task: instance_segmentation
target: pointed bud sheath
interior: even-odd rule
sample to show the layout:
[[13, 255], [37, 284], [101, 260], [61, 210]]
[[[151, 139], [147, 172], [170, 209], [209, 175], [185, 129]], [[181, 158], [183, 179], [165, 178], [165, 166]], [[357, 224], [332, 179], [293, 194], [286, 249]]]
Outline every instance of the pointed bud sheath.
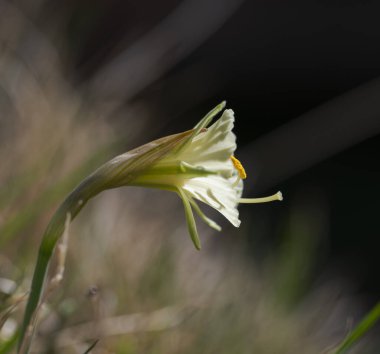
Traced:
[[49, 253], [63, 231], [63, 224], [67, 214], [70, 213], [72, 220], [76, 216], [86, 203], [90, 199], [94, 197], [103, 191], [123, 186], [128, 186], [138, 175], [143, 174], [144, 170], [155, 164], [155, 162], [161, 159], [168, 153], [180, 145], [194, 132], [190, 130], [185, 132], [168, 136], [155, 140], [121, 155], [117, 156], [100, 167], [80, 183], [66, 199], [59, 208], [51, 221], [45, 234], [41, 251], [46, 251]]

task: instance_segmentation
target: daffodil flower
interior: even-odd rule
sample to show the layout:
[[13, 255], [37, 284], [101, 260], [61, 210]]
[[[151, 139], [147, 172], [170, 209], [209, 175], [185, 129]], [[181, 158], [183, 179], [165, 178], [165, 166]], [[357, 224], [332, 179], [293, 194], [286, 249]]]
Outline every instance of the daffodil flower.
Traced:
[[259, 203], [283, 199], [280, 192], [265, 198], [242, 198], [243, 186], [242, 180], [247, 177], [242, 165], [234, 155], [236, 148], [236, 137], [232, 131], [234, 123], [234, 112], [228, 108], [214, 124], [210, 125], [214, 117], [224, 109], [225, 101], [207, 114], [192, 130], [158, 139], [114, 158], [104, 164], [82, 181], [67, 197], [55, 213], [46, 230], [41, 243], [23, 323], [20, 333], [18, 352], [28, 353], [35, 328], [30, 324], [36, 316], [49, 264], [55, 247], [65, 228], [66, 220], [73, 220], [89, 200], [103, 191], [124, 186], [141, 186], [158, 188], [176, 192], [183, 201], [189, 232], [196, 248], [201, 247], [194, 217], [193, 210], [211, 227], [217, 230], [221, 230], [220, 226], [206, 216], [197, 205], [198, 200], [221, 212], [236, 228], [240, 225], [239, 214], [237, 209], [238, 203]]
[[221, 227], [203, 213], [196, 201], [200, 201], [219, 211], [225, 217], [236, 227], [240, 226], [239, 213], [237, 207], [239, 203], [257, 203], [283, 199], [280, 192], [266, 198], [241, 198], [243, 190], [243, 184], [242, 180], [246, 178], [246, 173], [241, 163], [234, 155], [236, 148], [236, 136], [232, 131], [234, 124], [234, 112], [230, 109], [225, 110], [220, 118], [213, 124], [209, 126], [212, 120], [225, 106], [224, 101], [201, 120], [189, 136], [176, 147], [143, 171], [140, 175], [130, 182], [131, 185], [159, 188], [176, 192], [183, 201], [189, 232], [196, 248], [200, 250], [200, 242], [193, 214], [193, 210], [211, 227], [219, 231]]

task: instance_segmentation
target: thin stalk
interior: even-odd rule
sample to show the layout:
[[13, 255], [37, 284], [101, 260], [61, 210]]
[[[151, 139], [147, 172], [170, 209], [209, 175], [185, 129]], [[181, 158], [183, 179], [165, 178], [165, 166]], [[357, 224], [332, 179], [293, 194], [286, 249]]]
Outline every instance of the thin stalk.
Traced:
[[50, 260], [57, 242], [64, 232], [65, 221], [68, 214], [72, 215], [73, 220], [87, 202], [89, 198], [84, 198], [86, 195], [86, 186], [89, 180], [88, 179], [70, 194], [54, 215], [45, 232], [39, 251], [33, 277], [29, 299], [26, 308], [23, 323], [20, 334], [18, 353], [28, 353], [35, 326], [36, 319], [35, 316], [43, 291], [46, 276]]

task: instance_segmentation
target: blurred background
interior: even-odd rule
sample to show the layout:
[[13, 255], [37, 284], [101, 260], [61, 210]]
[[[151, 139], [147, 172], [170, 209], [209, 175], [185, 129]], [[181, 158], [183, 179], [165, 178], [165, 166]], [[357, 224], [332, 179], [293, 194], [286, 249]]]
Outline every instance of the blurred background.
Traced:
[[[155, 138], [189, 129], [220, 101], [227, 100], [227, 106], [236, 112], [237, 155], [248, 171], [244, 195], [261, 196], [282, 190], [284, 202], [240, 207], [242, 226], [237, 230], [207, 207], [203, 208], [224, 226], [219, 234], [198, 223], [203, 249], [197, 253], [188, 236], [182, 206], [176, 195], [160, 191], [130, 188], [108, 191], [91, 201], [71, 226], [64, 280], [45, 303], [32, 352], [41, 353], [82, 353], [99, 338], [93, 353], [273, 353], [329, 353], [380, 298], [378, 222], [379, 212], [380, 92], [379, 1], [348, 1], [324, 0], [262, 1], [224, 0], [102, 1], [0, 0], [0, 289], [1, 321], [0, 344], [9, 342], [19, 326], [43, 230], [60, 202], [85, 176], [108, 159]], [[352, 353], [379, 353], [378, 327], [353, 348]]]

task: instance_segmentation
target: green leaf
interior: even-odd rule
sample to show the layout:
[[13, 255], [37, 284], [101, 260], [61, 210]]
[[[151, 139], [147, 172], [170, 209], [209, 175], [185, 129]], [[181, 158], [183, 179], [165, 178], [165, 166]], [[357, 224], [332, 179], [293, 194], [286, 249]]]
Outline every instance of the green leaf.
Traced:
[[334, 352], [334, 354], [343, 354], [347, 352], [353, 345], [356, 342], [368, 332], [376, 323], [380, 317], [380, 302], [378, 302], [372, 309], [356, 327], [351, 331]]

